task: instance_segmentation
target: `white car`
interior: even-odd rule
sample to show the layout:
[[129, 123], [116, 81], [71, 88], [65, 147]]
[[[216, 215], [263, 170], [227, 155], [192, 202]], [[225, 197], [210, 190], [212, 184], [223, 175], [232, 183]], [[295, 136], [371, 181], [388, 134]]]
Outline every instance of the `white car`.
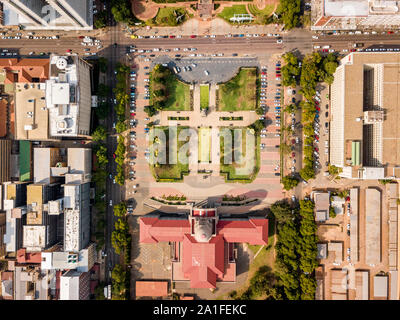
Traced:
[[179, 51], [181, 49], [179, 48], [174, 48], [173, 50], [175, 51]]
[[109, 201], [109, 205], [110, 207], [114, 204], [112, 204], [112, 200]]
[[279, 44], [283, 43], [283, 40], [282, 39], [278, 39], [277, 42]]

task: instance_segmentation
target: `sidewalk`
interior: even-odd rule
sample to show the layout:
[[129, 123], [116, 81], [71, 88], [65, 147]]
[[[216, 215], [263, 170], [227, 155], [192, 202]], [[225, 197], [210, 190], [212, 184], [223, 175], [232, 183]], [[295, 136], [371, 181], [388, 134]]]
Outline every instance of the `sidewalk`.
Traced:
[[217, 35], [236, 34], [249, 33], [253, 34], [282, 33], [281, 29], [282, 27], [278, 25], [232, 25], [221, 18], [216, 17], [210, 21], [202, 21], [196, 18], [192, 18], [181, 25], [176, 27], [157, 27], [141, 28], [134, 31], [135, 34], [143, 36], [152, 35], [179, 35], [183, 36], [211, 34]]

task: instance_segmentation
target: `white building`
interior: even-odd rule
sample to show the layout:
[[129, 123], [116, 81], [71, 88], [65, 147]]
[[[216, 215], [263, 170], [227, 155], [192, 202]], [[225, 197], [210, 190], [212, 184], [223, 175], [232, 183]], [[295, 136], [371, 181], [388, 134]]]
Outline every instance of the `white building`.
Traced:
[[0, 0], [3, 5], [3, 25], [8, 26], [17, 25], [21, 25], [28, 30], [93, 30], [93, 0]]
[[74, 137], [81, 135], [89, 135], [90, 127], [91, 103], [91, 94], [90, 65], [76, 55], [66, 56], [51, 55], [50, 60], [50, 76], [46, 83], [46, 106], [49, 111], [49, 129], [50, 135], [55, 137], [66, 136]]

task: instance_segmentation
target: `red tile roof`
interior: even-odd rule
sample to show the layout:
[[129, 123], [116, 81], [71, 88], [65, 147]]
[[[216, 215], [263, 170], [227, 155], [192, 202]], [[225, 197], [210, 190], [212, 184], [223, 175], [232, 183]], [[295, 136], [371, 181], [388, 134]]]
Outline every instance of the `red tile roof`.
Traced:
[[254, 245], [266, 245], [268, 242], [268, 219], [250, 219], [248, 220], [238, 220], [234, 221], [228, 220], [219, 220], [217, 226], [217, 233], [223, 235], [225, 241], [229, 242], [244, 243], [248, 243]]
[[245, 243], [264, 245], [268, 243], [268, 219], [261, 219], [251, 218], [247, 220], [240, 219], [218, 220], [216, 235], [211, 238], [208, 242], [197, 242], [195, 238], [191, 235], [191, 228], [189, 220], [175, 219], [171, 217], [170, 219], [160, 219], [157, 217], [142, 217], [140, 220], [140, 242], [145, 243], [170, 242], [182, 242], [182, 251], [180, 255], [183, 278], [190, 279], [192, 288], [215, 288], [217, 279], [224, 281], [234, 281], [236, 276], [236, 263], [228, 263], [228, 256], [227, 243]]
[[136, 281], [136, 296], [139, 297], [163, 297], [168, 295], [168, 282], [166, 281]]
[[20, 263], [41, 263], [41, 252], [36, 252], [28, 253], [25, 248], [24, 248], [17, 250], [17, 262]]
[[[0, 59], [0, 69], [4, 69], [6, 71], [6, 75], [5, 84], [9, 83], [20, 82], [25, 83], [32, 82], [32, 78], [39, 78], [39, 82], [43, 82], [48, 79], [49, 75], [49, 59], [21, 59], [13, 58], [11, 59]], [[15, 81], [14, 75], [17, 75], [17, 80]], [[16, 74], [15, 71], [19, 71]]]
[[190, 224], [188, 220], [180, 220], [176, 219], [172, 220], [166, 219], [161, 220], [156, 217], [145, 217], [140, 219], [140, 242], [147, 243], [165, 242], [172, 241], [182, 241], [185, 233], [190, 233]]
[[201, 243], [196, 241], [191, 235], [185, 234], [183, 242], [182, 263], [182, 268], [185, 278], [189, 278], [191, 281], [191, 287], [202, 288], [215, 288], [217, 276], [222, 279], [225, 267], [225, 243], [222, 235], [215, 236], [208, 242]]

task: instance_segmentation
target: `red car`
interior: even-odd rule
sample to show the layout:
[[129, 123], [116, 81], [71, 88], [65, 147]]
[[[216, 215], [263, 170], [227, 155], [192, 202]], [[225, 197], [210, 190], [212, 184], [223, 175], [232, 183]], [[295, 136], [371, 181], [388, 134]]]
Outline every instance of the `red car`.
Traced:
[[196, 35], [191, 35], [190, 38], [196, 38]]
[[316, 99], [314, 102], [315, 102], [315, 105], [319, 105], [319, 103]]
[[319, 136], [317, 135], [315, 135], [315, 138], [318, 142], [319, 140]]
[[134, 113], [129, 114], [133, 117], [135, 117], [136, 114]]
[[263, 75], [264, 75], [268, 74], [265, 72], [260, 73]]
[[357, 50], [353, 48], [354, 49], [350, 49], [350, 52], [355, 52]]
[[116, 158], [116, 154], [114, 152], [113, 154], [113, 158], [115, 159]]
[[388, 34], [393, 34], [395, 32], [391, 31], [388, 31]]
[[277, 66], [276, 71], [280, 71], [282, 69], [278, 67]]
[[295, 139], [293, 139], [291, 140], [292, 144], [295, 144], [296, 140], [295, 142]]
[[320, 150], [318, 149], [320, 148], [316, 147], [313, 149], [317, 152]]
[[316, 110], [320, 111], [320, 107], [318, 106], [316, 106]]
[[71, 53], [73, 51], [71, 49], [67, 49], [66, 51], [67, 53]]
[[295, 152], [292, 152], [291, 156], [294, 158], [295, 156]]
[[77, 38], [82, 39], [84, 38], [84, 36], [80, 36]]
[[174, 35], [170, 35], [169, 38], [175, 38], [175, 36]]
[[328, 52], [328, 49], [323, 49], [322, 51], [324, 52]]

